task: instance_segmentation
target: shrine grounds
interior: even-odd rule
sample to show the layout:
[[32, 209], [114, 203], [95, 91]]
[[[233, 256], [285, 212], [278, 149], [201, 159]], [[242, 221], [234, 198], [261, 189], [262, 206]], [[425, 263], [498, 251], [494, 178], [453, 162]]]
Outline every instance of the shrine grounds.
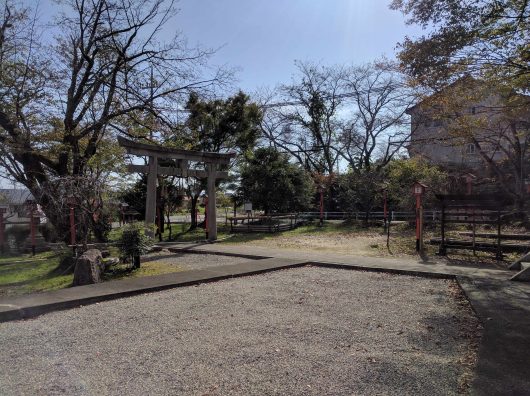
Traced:
[[[290, 231], [275, 233], [229, 234], [229, 229], [220, 225], [218, 246], [255, 246], [273, 251], [284, 250], [295, 250], [337, 253], [356, 256], [416, 259], [414, 229], [404, 224], [392, 225], [388, 247], [387, 237], [381, 226], [364, 228], [359, 224], [346, 222], [328, 221], [322, 228], [316, 224], [306, 225]], [[26, 255], [15, 257], [0, 257], [0, 298], [24, 294], [54, 290], [65, 288], [71, 285], [73, 278], [72, 272], [59, 267], [62, 252], [45, 252], [33, 257]], [[106, 275], [105, 280], [111, 280], [150, 276], [193, 269], [196, 258], [188, 255], [178, 257], [156, 252], [147, 256], [139, 270], [128, 272], [124, 266], [116, 268], [113, 272]], [[514, 258], [507, 254], [504, 262], [497, 262], [492, 254], [479, 252], [475, 255], [462, 251], [452, 251], [444, 261], [458, 265], [497, 269], [506, 267]], [[174, 224], [172, 234], [177, 242], [201, 242], [205, 235], [203, 228], [191, 232], [184, 232], [188, 225], [184, 224]], [[213, 256], [199, 262], [217, 265], [227, 263], [226, 258]], [[437, 246], [426, 244], [426, 254], [434, 260]], [[435, 235], [436, 231], [426, 230], [426, 240]], [[115, 229], [111, 235], [112, 240], [118, 237], [120, 229]], [[167, 240], [168, 231], [164, 235]]]
[[0, 387], [5, 395], [27, 394], [128, 395], [162, 394], [205, 395], [270, 395], [279, 394], [333, 395], [418, 394], [446, 395], [467, 393], [482, 328], [454, 280], [435, 279], [308, 266], [151, 293], [48, 314], [33, 319], [0, 324]]
[[[197, 242], [160, 244], [159, 250], [144, 257], [140, 271], [117, 272], [103, 283], [72, 288], [67, 278], [44, 294], [30, 292], [56, 281], [58, 256], [0, 258], [1, 277], [15, 293], [0, 295], [0, 332], [0, 387], [7, 394], [141, 394], [178, 394], [289, 394], [295, 392], [302, 394], [363, 394], [526, 394], [530, 379], [529, 350], [528, 284], [508, 280], [513, 273], [487, 256], [467, 257], [452, 254], [445, 260], [408, 254], [410, 238], [405, 228], [401, 233], [403, 254], [398, 257], [395, 241], [390, 255], [352, 255], [352, 241], [360, 239], [372, 251], [380, 250], [381, 230], [373, 229], [358, 232], [341, 225], [313, 231], [309, 227], [274, 235], [236, 235], [212, 244]], [[312, 236], [312, 249], [303, 244], [307, 235]], [[204, 382], [209, 388], [196, 388]], [[355, 344], [359, 349], [347, 352]]]

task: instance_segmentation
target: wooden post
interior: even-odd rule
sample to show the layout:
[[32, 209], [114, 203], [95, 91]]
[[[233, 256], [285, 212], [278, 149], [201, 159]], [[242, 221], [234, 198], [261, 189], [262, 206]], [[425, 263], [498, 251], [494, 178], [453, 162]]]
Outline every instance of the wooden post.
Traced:
[[388, 221], [386, 230], [387, 235], [386, 246], [387, 244], [387, 248], [390, 252], [389, 241], [390, 243], [390, 232], [391, 218], [389, 218]]
[[217, 169], [215, 164], [209, 163], [207, 166], [208, 177], [207, 181], [208, 207], [208, 240], [212, 242], [217, 239], [216, 208], [216, 198], [215, 189], [216, 173]]
[[445, 239], [445, 204], [442, 200], [441, 219], [441, 241], [438, 254], [441, 255], [445, 256], [446, 254]]
[[324, 214], [323, 215], [324, 209], [324, 192], [322, 187], [319, 188], [320, 198], [320, 226], [323, 226]]
[[69, 212], [70, 218], [70, 244], [71, 242], [72, 250], [75, 257], [77, 253], [76, 244], [76, 237], [75, 216], [75, 210], [73, 206], [74, 205], [70, 206], [70, 214]]
[[501, 243], [501, 213], [499, 210], [497, 213], [497, 246], [496, 259], [501, 261], [503, 257]]
[[424, 221], [423, 216], [424, 218], [423, 206], [420, 206], [419, 211], [419, 251], [422, 252], [424, 251], [424, 246], [423, 233], [424, 229], [423, 225]]
[[146, 199], [145, 223], [148, 228], [148, 232], [149, 236], [153, 237], [152, 226], [155, 225], [156, 205], [156, 190], [157, 176], [158, 158], [155, 156], [150, 156], [148, 166], [147, 186]]
[[473, 254], [475, 257], [476, 253], [476, 226], [475, 215], [475, 211], [473, 208], [472, 213], [472, 246]]
[[384, 197], [383, 214], [384, 226], [384, 230], [386, 230], [388, 221], [388, 217], [387, 202], [387, 191], [386, 189], [382, 192], [384, 193]]

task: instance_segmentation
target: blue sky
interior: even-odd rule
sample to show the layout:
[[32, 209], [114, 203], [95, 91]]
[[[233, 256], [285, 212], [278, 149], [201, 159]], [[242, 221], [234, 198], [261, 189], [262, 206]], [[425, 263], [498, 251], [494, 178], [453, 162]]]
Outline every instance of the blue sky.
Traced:
[[[164, 32], [168, 39], [180, 30], [190, 44], [219, 49], [211, 60], [212, 64], [238, 68], [236, 87], [250, 93], [262, 87], [273, 87], [281, 83], [288, 83], [296, 71], [294, 60], [319, 62], [324, 65], [343, 64], [360, 64], [372, 61], [382, 56], [394, 59], [396, 44], [407, 35], [415, 36], [421, 33], [418, 27], [406, 25], [401, 13], [388, 9], [389, 0], [181, 0], [176, 4], [180, 11], [167, 25]], [[58, 11], [59, 6], [51, 0], [38, 0], [41, 19], [45, 22]], [[24, 0], [30, 6], [38, 3], [34, 0]], [[0, 185], [7, 184], [0, 179]]]
[[[396, 44], [407, 35], [415, 36], [422, 32], [417, 26], [406, 26], [402, 13], [388, 9], [390, 0], [180, 0], [175, 4], [180, 11], [166, 26], [164, 33], [169, 40], [178, 30], [184, 35], [191, 46], [197, 45], [218, 50], [211, 60], [211, 64], [238, 68], [236, 85], [245, 91], [251, 92], [260, 87], [273, 87], [278, 84], [289, 82], [295, 70], [294, 60], [319, 62], [324, 65], [343, 64], [359, 64], [369, 62], [383, 56], [394, 59]], [[47, 21], [60, 7], [52, 0], [24, 0], [28, 4], [38, 4], [42, 20]]]
[[182, 0], [177, 4], [181, 11], [175, 18], [174, 25], [186, 35], [190, 44], [199, 43], [207, 47], [220, 48], [212, 60], [215, 63], [239, 67], [239, 85], [243, 90], [250, 91], [262, 86], [270, 86], [289, 81], [295, 71], [294, 60], [309, 60], [328, 65], [335, 64], [357, 64], [371, 61], [384, 55], [390, 58], [394, 57], [396, 44], [407, 35], [416, 35], [421, 31], [416, 27], [406, 26], [402, 14], [387, 8], [390, 0]]

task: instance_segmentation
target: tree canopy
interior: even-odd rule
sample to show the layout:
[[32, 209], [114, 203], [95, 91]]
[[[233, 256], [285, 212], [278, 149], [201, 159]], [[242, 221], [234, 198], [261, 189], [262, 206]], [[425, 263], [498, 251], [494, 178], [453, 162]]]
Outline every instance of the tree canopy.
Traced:
[[416, 39], [407, 38], [402, 42], [399, 57], [404, 68], [421, 83], [436, 88], [444, 85], [467, 73], [477, 77], [494, 79], [518, 89], [527, 91], [530, 86], [530, 3], [526, 0], [488, 0], [466, 1], [442, 0], [393, 0], [390, 7], [401, 11], [408, 16], [408, 24], [418, 24], [425, 28], [429, 28], [430, 32]]
[[243, 166], [241, 173], [241, 188], [244, 199], [251, 201], [256, 209], [262, 209], [267, 213], [274, 211], [282, 213], [306, 210], [311, 207], [312, 195], [314, 191], [314, 185], [311, 178], [300, 165], [291, 163], [287, 154], [281, 153], [271, 146], [257, 149], [252, 157]]
[[85, 178], [103, 164], [97, 160], [102, 146], [109, 147], [110, 138], [118, 133], [136, 135], [130, 124], [145, 124], [146, 118], [159, 120], [150, 127], [159, 127], [168, 123], [174, 107], [190, 92], [209, 88], [223, 78], [220, 73], [206, 74], [202, 66], [210, 52], [195, 48], [189, 48], [179, 34], [167, 42], [160, 40], [160, 31], [176, 11], [172, 1], [160, 0], [68, 0], [61, 2], [64, 11], [57, 16], [52, 29], [54, 37], [49, 43], [38, 29], [41, 25], [30, 8], [21, 8], [18, 3], [6, 0], [0, 23], [0, 165], [11, 178], [26, 186], [40, 202], [50, 221], [60, 226], [65, 213], [54, 213], [46, 189], [55, 179], [67, 177]]
[[194, 150], [215, 152], [234, 151], [245, 156], [251, 152], [260, 136], [260, 124], [262, 117], [262, 112], [256, 104], [250, 101], [250, 97], [241, 91], [235, 95], [226, 99], [203, 100], [197, 93], [191, 93], [186, 104], [186, 108], [189, 112], [188, 118], [184, 123], [183, 127], [176, 136], [180, 143]]

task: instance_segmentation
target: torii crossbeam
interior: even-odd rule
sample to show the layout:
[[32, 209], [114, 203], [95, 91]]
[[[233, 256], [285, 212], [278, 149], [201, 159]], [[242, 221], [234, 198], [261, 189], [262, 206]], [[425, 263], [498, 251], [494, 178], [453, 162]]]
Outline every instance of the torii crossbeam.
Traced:
[[[148, 165], [129, 165], [127, 170], [131, 173], [147, 173], [147, 191], [145, 221], [147, 225], [155, 224], [156, 206], [156, 183], [158, 175], [171, 176], [207, 178], [208, 210], [207, 224], [209, 241], [217, 240], [216, 203], [215, 184], [216, 180], [228, 177], [228, 172], [218, 171], [218, 165], [228, 165], [231, 159], [235, 157], [236, 153], [220, 153], [204, 152], [176, 149], [158, 145], [140, 143], [118, 136], [118, 142], [120, 146], [125, 148], [128, 154], [149, 157]], [[200, 170], [188, 169], [188, 161], [202, 162], [206, 164], [206, 171]], [[178, 165], [174, 167], [164, 167], [158, 165], [159, 159], [176, 159]]]

